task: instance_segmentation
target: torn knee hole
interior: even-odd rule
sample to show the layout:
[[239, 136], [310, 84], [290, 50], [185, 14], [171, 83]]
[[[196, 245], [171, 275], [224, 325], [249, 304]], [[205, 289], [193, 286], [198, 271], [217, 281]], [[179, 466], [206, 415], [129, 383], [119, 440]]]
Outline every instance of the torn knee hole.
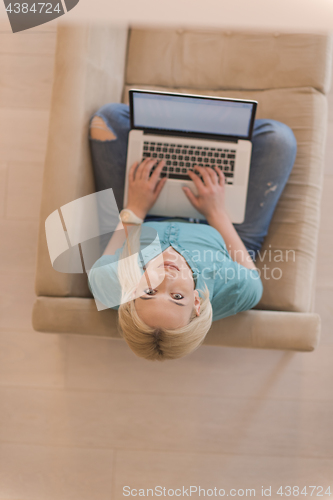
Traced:
[[111, 141], [117, 139], [117, 138], [113, 132], [107, 125], [104, 120], [100, 117], [99, 116], [95, 116], [91, 122], [90, 127], [90, 137], [97, 140], [102, 141]]

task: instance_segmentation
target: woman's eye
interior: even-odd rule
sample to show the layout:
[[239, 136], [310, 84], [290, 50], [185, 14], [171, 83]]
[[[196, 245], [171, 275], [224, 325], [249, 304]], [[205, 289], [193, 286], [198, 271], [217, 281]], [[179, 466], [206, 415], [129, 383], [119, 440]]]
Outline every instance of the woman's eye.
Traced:
[[172, 294], [172, 297], [176, 300], [180, 300], [184, 298], [184, 296], [179, 293], [176, 293]]
[[144, 290], [144, 294], [145, 293], [148, 295], [154, 295], [156, 293], [155, 290], [151, 289], [152, 288], [148, 288]]

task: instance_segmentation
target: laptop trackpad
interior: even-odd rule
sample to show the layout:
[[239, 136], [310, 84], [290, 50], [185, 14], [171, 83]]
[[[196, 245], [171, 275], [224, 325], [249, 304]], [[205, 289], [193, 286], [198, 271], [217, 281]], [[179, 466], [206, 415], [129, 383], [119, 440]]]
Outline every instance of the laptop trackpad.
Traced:
[[184, 182], [169, 180], [164, 187], [155, 204], [150, 214], [155, 215], [171, 217], [200, 217], [200, 215], [193, 207], [183, 191], [181, 186], [192, 185], [191, 188], [194, 192], [192, 181]]
[[167, 211], [171, 214], [169, 215], [184, 217], [195, 217], [197, 212], [196, 211], [190, 202], [181, 187], [191, 184], [190, 183], [177, 181], [177, 183], [172, 183], [168, 186], [167, 195]]

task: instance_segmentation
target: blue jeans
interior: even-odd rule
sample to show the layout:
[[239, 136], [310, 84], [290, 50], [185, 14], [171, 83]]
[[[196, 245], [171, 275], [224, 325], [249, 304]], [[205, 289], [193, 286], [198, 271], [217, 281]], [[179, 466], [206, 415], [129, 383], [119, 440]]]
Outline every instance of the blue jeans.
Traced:
[[[277, 203], [288, 179], [296, 157], [297, 144], [292, 130], [286, 125], [278, 121], [265, 119], [259, 119], [255, 121], [252, 139], [252, 151], [245, 219], [243, 223], [233, 225], [250, 254], [254, 257], [261, 248]], [[130, 129], [129, 108], [126, 104], [112, 103], [104, 106], [94, 115], [102, 118], [117, 139], [102, 141], [90, 138], [90, 142], [96, 189], [97, 192], [112, 187], [119, 210], [123, 209], [123, 201], [128, 135]], [[166, 220], [168, 217], [151, 217], [147, 216], [146, 220]]]

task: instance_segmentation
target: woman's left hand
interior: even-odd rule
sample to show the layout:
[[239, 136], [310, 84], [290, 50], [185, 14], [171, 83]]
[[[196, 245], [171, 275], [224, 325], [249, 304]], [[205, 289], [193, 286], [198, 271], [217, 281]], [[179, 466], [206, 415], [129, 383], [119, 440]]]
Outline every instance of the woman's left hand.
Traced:
[[156, 162], [156, 160], [147, 157], [140, 165], [137, 161], [131, 168], [129, 174], [128, 197], [127, 208], [133, 211], [140, 218], [144, 219], [149, 211], [153, 206], [157, 199], [167, 179], [168, 178], [160, 178], [160, 174], [165, 163], [164, 159], [157, 164], [157, 165], [151, 176], [149, 177], [151, 171]]

